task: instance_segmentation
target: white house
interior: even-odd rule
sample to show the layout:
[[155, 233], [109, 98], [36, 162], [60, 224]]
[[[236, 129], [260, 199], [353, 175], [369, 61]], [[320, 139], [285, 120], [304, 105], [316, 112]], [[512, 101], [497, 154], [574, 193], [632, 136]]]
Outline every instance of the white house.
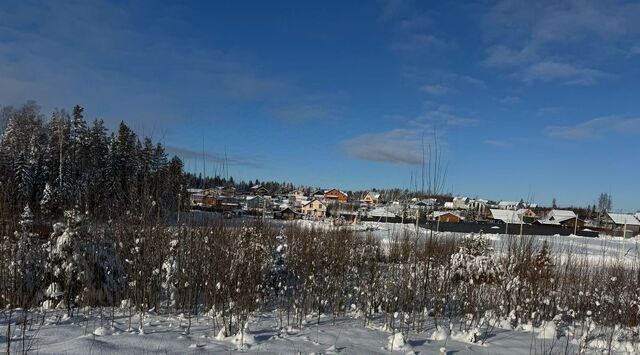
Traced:
[[455, 209], [469, 209], [469, 202], [471, 200], [467, 197], [454, 197], [452, 201]]
[[519, 202], [509, 201], [501, 201], [498, 203], [498, 207], [499, 209], [508, 210], [514, 210], [518, 208], [519, 206]]
[[510, 224], [519, 224], [522, 222], [521, 217], [516, 213], [518, 212], [513, 210], [497, 209], [490, 209], [491, 217], [494, 220]]

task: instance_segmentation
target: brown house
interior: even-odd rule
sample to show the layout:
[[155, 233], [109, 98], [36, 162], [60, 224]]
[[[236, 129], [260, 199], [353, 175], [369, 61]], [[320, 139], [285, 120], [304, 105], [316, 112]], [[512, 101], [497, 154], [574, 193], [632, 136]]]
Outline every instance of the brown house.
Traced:
[[462, 219], [460, 216], [454, 213], [450, 212], [436, 211], [437, 212], [433, 212], [432, 217], [434, 221], [453, 223], [459, 223]]
[[348, 198], [348, 196], [346, 193], [336, 189], [331, 189], [324, 192], [324, 198], [329, 201], [333, 200], [336, 201], [341, 202], [339, 203], [347, 202]]

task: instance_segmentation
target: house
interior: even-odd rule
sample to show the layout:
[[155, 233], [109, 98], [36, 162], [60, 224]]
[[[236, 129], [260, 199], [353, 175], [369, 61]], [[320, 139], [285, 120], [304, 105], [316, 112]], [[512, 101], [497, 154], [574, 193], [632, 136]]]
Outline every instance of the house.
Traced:
[[430, 216], [432, 220], [440, 222], [457, 223], [459, 223], [462, 219], [462, 217], [455, 213], [447, 211], [434, 211]]
[[347, 202], [348, 198], [348, 196], [345, 192], [338, 190], [334, 188], [335, 189], [331, 189], [324, 192], [324, 199], [328, 201], [336, 201], [340, 203]]
[[267, 205], [270, 205], [270, 201], [266, 201], [268, 200], [263, 196], [257, 195], [255, 196], [247, 196], [245, 200], [246, 211], [255, 212], [261, 213], [264, 210]]
[[367, 213], [368, 217], [374, 218], [378, 218], [382, 219], [387, 218], [395, 218], [397, 217], [396, 213], [395, 213], [384, 207], [379, 207], [381, 208], [376, 208], [372, 210]]
[[531, 209], [525, 208], [521, 208], [516, 211], [516, 214], [526, 223], [530, 223], [534, 222], [537, 217], [537, 215]]
[[313, 199], [313, 200], [308, 202], [302, 206], [301, 211], [303, 215], [315, 218], [322, 218], [326, 217], [327, 209], [327, 205], [321, 201], [317, 199]]
[[296, 190], [289, 193], [288, 196], [290, 202], [298, 203], [302, 201], [306, 200], [306, 196], [303, 190]]
[[292, 209], [288, 207], [285, 208], [275, 213], [274, 214], [274, 218], [278, 219], [287, 220], [293, 220], [297, 219], [301, 217], [301, 214], [296, 212]]
[[519, 208], [520, 207], [520, 203], [519, 202], [509, 201], [500, 201], [497, 206], [499, 208], [497, 209], [510, 210], [515, 210]]
[[571, 229], [576, 227], [576, 223], [578, 228], [583, 228], [585, 223], [584, 220], [579, 219], [577, 215], [573, 211], [569, 210], [565, 210], [553, 209], [547, 215], [544, 219], [536, 221], [535, 223], [541, 224], [545, 225], [558, 226]]
[[473, 199], [469, 201], [468, 205], [469, 205], [468, 209], [474, 212], [478, 215], [484, 216], [488, 213], [489, 207], [489, 202], [488, 200], [480, 199]]
[[265, 195], [269, 195], [270, 193], [268, 189], [262, 185], [258, 184], [251, 187], [249, 191], [250, 194], [255, 196], [258, 195], [263, 196]]
[[361, 201], [361, 202], [369, 204], [378, 204], [380, 199], [381, 194], [376, 192], [367, 192]]
[[189, 200], [191, 205], [194, 206], [200, 206], [202, 205], [202, 201], [204, 197], [204, 190], [202, 189], [193, 188], [189, 188], [188, 187], [187, 192], [189, 195]]
[[467, 197], [454, 197], [453, 200], [454, 209], [463, 210], [469, 209], [469, 203], [470, 199]]
[[311, 198], [313, 199], [317, 199], [322, 200], [325, 198], [325, 190], [317, 190], [311, 194]]
[[446, 201], [448, 202], [444, 202], [444, 206], [442, 206], [446, 209], [452, 210], [456, 209], [453, 201]]
[[523, 222], [517, 212], [512, 210], [498, 209], [490, 209], [490, 218], [495, 221], [500, 223], [511, 224], [520, 224]]
[[615, 231], [621, 232], [623, 236], [631, 236], [636, 235], [640, 233], [640, 220], [637, 219], [636, 216], [629, 214], [611, 213], [607, 213], [605, 219], [605, 225]]

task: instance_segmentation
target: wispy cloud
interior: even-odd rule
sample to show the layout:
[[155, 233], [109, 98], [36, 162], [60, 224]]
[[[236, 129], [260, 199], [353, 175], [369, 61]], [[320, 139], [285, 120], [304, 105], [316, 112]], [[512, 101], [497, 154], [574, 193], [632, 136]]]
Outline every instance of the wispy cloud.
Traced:
[[640, 134], [640, 118], [630, 118], [619, 116], [604, 116], [591, 119], [572, 126], [550, 126], [545, 129], [548, 135], [555, 138], [572, 139], [582, 139], [597, 138], [609, 134]]
[[[200, 109], [224, 106], [244, 107], [249, 102], [268, 116], [290, 122], [296, 111], [302, 115], [300, 119], [325, 118], [318, 109], [314, 115], [310, 115], [310, 107], [335, 107], [341, 103], [330, 96], [313, 90], [284, 73], [265, 73], [249, 54], [219, 50], [206, 43], [198, 43], [196, 39], [185, 41], [139, 29], [136, 17], [148, 4], [98, 0], [83, 2], [61, 0], [53, 3], [35, 1], [11, 2], [0, 9], [3, 24], [0, 28], [0, 96], [5, 104], [18, 104], [28, 99], [36, 99], [46, 109], [79, 103], [87, 107], [89, 112], [97, 112], [108, 121], [126, 120], [134, 124], [147, 125], [170, 125], [184, 121], [186, 108], [195, 103]], [[152, 28], [171, 28], [185, 26], [180, 17], [181, 5], [153, 7], [158, 13], [145, 26]]]
[[543, 1], [503, 0], [497, 2], [484, 17], [483, 26], [486, 38], [489, 43], [483, 64], [489, 67], [498, 68], [511, 72], [510, 76], [529, 84], [536, 82], [559, 82], [565, 84], [591, 84], [611, 76], [604, 73], [608, 71], [598, 67], [607, 57], [619, 53], [633, 53], [633, 45], [640, 37], [640, 27], [636, 19], [640, 16], [640, 4], [634, 2], [581, 0]]
[[427, 146], [434, 143], [436, 136], [440, 146], [447, 146], [446, 133], [448, 129], [461, 129], [475, 126], [479, 121], [475, 119], [457, 114], [453, 108], [445, 105], [440, 105], [426, 111], [414, 118], [409, 120], [399, 115], [395, 120], [402, 120], [401, 127], [381, 132], [369, 132], [344, 141], [340, 145], [343, 151], [350, 157], [355, 159], [396, 164], [417, 165], [422, 163], [422, 147], [423, 143]]
[[592, 84], [597, 80], [606, 77], [610, 75], [599, 70], [583, 67], [566, 63], [562, 63], [553, 61], [545, 61], [530, 65], [523, 70], [520, 76], [523, 81], [530, 84], [537, 81], [546, 82], [557, 80], [570, 85], [587, 85]]
[[449, 87], [439, 84], [428, 84], [423, 86], [422, 85], [421, 90], [431, 95], [443, 95], [448, 93], [452, 91]]

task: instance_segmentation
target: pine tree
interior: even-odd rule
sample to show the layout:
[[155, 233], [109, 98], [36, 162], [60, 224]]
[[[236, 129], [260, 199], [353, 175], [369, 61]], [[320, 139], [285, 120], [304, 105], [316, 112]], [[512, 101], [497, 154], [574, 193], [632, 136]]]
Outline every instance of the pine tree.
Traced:
[[47, 182], [44, 189], [42, 197], [40, 201], [40, 210], [43, 216], [50, 218], [57, 216], [58, 205], [55, 187]]

